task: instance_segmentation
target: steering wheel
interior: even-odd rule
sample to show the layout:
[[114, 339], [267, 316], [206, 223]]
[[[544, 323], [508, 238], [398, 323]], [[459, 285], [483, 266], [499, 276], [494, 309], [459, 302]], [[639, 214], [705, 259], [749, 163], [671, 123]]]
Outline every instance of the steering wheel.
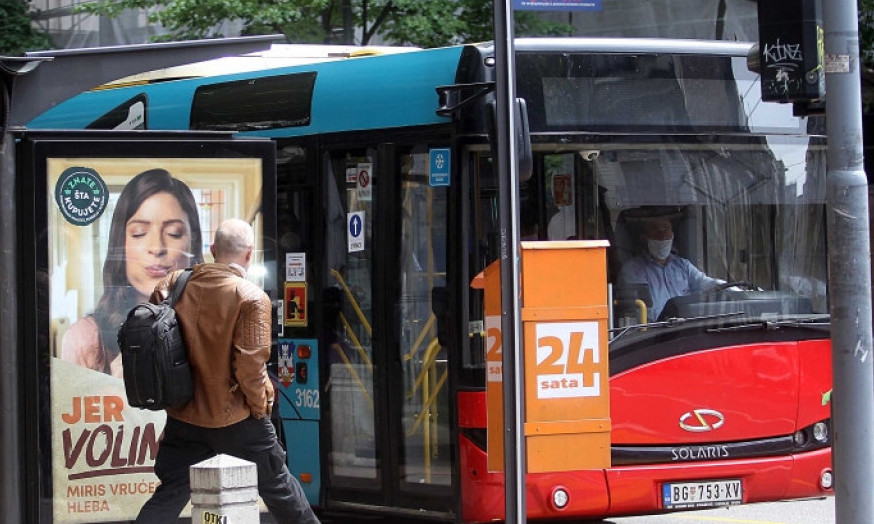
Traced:
[[708, 292], [717, 292], [725, 290], [733, 287], [737, 287], [748, 290], [761, 291], [763, 290], [756, 285], [750, 282], [746, 281], [729, 281], [711, 288]]

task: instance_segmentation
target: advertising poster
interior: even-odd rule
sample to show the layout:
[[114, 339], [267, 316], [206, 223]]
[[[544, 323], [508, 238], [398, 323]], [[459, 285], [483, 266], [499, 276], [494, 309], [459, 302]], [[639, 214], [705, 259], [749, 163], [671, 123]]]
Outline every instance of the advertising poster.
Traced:
[[167, 415], [128, 407], [123, 383], [121, 360], [116, 338], [118, 328], [132, 305], [146, 300], [157, 282], [172, 270], [211, 260], [209, 248], [218, 224], [226, 218], [241, 218], [251, 223], [256, 231], [256, 252], [246, 277], [262, 286], [265, 275], [262, 242], [263, 159], [259, 157], [217, 158], [140, 157], [136, 158], [63, 158], [50, 156], [45, 159], [48, 248], [51, 456], [53, 518], [55, 523], [131, 521], [159, 483], [152, 469]]

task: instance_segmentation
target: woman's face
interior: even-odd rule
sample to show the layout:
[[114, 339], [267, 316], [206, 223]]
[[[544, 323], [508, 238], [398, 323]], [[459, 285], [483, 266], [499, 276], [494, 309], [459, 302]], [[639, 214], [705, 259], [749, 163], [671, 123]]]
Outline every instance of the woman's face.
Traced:
[[125, 235], [126, 274], [129, 281], [139, 294], [146, 298], [150, 295], [158, 281], [174, 269], [188, 267], [191, 248], [191, 230], [187, 216], [176, 198], [168, 192], [160, 192], [145, 200], [126, 224]]

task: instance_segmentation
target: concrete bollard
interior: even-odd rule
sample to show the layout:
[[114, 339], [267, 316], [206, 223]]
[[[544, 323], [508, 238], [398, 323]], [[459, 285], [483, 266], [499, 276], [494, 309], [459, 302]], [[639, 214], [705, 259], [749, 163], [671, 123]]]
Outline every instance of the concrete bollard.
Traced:
[[190, 467], [190, 477], [192, 512], [192, 524], [243, 524], [256, 523], [260, 520], [258, 503], [257, 470], [254, 463], [228, 455], [217, 455], [217, 456], [194, 465]]

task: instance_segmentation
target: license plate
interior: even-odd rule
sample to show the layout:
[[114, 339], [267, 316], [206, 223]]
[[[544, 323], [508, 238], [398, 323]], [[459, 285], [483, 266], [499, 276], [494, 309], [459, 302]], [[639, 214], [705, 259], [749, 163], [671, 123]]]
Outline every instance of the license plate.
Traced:
[[697, 508], [740, 504], [742, 500], [742, 482], [738, 479], [720, 480], [674, 483], [667, 483], [662, 485], [663, 503], [663, 509]]

